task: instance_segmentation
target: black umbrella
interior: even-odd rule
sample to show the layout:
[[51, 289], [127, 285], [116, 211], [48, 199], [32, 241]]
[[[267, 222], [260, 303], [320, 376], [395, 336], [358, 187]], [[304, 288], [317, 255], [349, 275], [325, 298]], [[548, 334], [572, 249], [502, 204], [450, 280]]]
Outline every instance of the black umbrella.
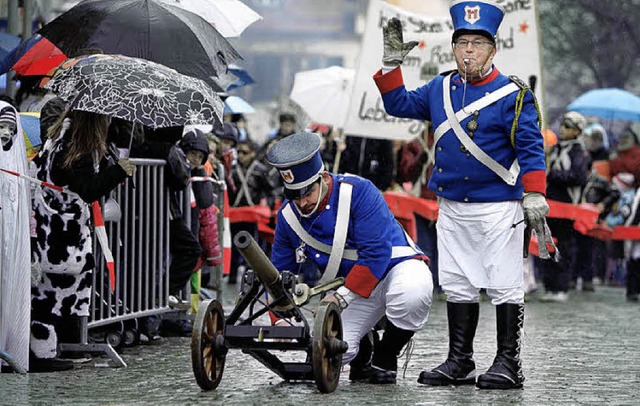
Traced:
[[141, 124], [153, 128], [177, 126], [188, 124], [211, 124], [215, 122], [222, 122], [223, 102], [213, 90], [202, 80], [181, 74], [168, 67], [142, 59], [116, 55], [95, 54], [83, 56], [65, 61], [44, 88], [52, 91], [69, 103], [69, 109], [87, 111], [102, 114]]
[[85, 0], [61, 15], [40, 29], [38, 33], [47, 38], [66, 54], [73, 56], [85, 49], [98, 49], [107, 54], [120, 54], [154, 61], [175, 69], [181, 73], [211, 82], [210, 77], [226, 72], [228, 64], [241, 57], [224, 37], [210, 24], [199, 16], [183, 9], [163, 2], [152, 0]]

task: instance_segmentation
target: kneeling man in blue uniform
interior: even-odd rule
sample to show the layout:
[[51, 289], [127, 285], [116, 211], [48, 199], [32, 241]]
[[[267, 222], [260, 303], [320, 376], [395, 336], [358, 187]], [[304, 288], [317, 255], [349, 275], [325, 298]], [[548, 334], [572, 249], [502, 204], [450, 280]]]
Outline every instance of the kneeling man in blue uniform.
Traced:
[[[449, 334], [449, 353], [444, 363], [420, 374], [419, 382], [428, 385], [475, 385], [482, 389], [501, 389], [522, 388], [524, 379], [520, 358], [524, 310], [523, 274], [524, 270], [523, 251], [526, 224], [535, 229], [539, 242], [551, 239], [545, 221], [549, 208], [544, 195], [546, 191], [545, 159], [537, 103], [531, 89], [520, 79], [500, 73], [492, 61], [496, 51], [496, 33], [504, 15], [502, 7], [492, 0], [471, 1], [455, 0], [450, 8], [453, 25], [452, 50], [458, 69], [441, 74], [417, 90], [406, 91], [400, 66], [404, 58], [417, 42], [403, 43], [402, 22], [393, 17], [383, 29], [384, 45], [383, 68], [373, 76], [387, 112], [393, 116], [431, 121], [435, 130], [435, 164], [428, 186], [438, 194], [437, 242], [439, 257], [439, 282], [446, 294]], [[476, 378], [473, 345], [479, 314], [479, 292], [483, 287], [496, 307], [497, 329], [497, 353], [490, 368]], [[541, 258], [546, 245], [541, 243]]]
[[305, 260], [314, 261], [322, 272], [318, 285], [340, 276], [345, 277], [345, 285], [323, 299], [337, 302], [342, 309], [343, 338], [349, 346], [342, 363], [347, 364], [356, 357], [361, 341], [384, 315], [387, 320], [383, 336], [375, 345], [370, 367], [363, 366], [359, 378], [365, 378], [371, 383], [396, 383], [397, 358], [402, 349], [426, 323], [431, 305], [433, 288], [432, 278], [423, 254], [395, 219], [378, 189], [368, 180], [356, 176], [332, 174], [325, 171], [319, 150], [321, 139], [313, 133], [297, 133], [278, 141], [267, 153], [267, 162], [278, 169], [284, 182], [286, 199], [279, 210], [271, 260], [279, 271], [287, 270], [295, 272]]

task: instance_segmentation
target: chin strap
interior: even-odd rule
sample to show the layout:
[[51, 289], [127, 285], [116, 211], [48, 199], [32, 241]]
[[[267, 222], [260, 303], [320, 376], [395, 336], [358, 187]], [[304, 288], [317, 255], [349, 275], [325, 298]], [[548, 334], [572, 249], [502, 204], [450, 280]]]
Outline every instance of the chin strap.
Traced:
[[316, 212], [320, 204], [320, 203], [323, 199], [322, 192], [323, 194], [323, 186], [324, 182], [321, 178], [319, 189], [319, 192], [317, 201], [312, 211], [307, 214], [303, 213], [301, 208], [296, 204], [296, 206], [301, 216], [307, 218], [309, 217]]

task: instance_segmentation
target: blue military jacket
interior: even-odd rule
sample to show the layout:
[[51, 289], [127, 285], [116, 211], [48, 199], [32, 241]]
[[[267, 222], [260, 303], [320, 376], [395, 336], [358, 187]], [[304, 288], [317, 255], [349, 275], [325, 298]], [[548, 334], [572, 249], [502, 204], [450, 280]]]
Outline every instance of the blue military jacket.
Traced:
[[[320, 242], [332, 246], [335, 231], [340, 184], [344, 182], [353, 184], [350, 216], [345, 249], [356, 249], [358, 257], [356, 261], [343, 258], [339, 268], [338, 276], [346, 277], [346, 287], [363, 297], [368, 297], [379, 281], [398, 263], [416, 257], [426, 259], [416, 246], [409, 242], [406, 234], [389, 209], [379, 190], [368, 180], [355, 176], [331, 174], [332, 184], [329, 197], [324, 206], [307, 218], [301, 216], [296, 206], [291, 201], [285, 200], [279, 211], [271, 259], [274, 265], [279, 271], [288, 270], [293, 271], [298, 268], [295, 252], [304, 243], [287, 222], [282, 213], [286, 206], [290, 205], [305, 231]], [[315, 261], [324, 273], [330, 255], [304, 245], [306, 257]], [[392, 254], [392, 247], [411, 247], [415, 248], [413, 254], [394, 258]]]
[[[478, 128], [474, 131], [472, 140], [487, 154], [504, 167], [508, 169], [517, 157], [521, 172], [515, 185], [509, 185], [462, 147], [461, 143], [450, 128], [435, 145], [435, 166], [428, 186], [439, 195], [450, 200], [464, 202], [488, 202], [523, 199], [523, 192], [539, 192], [544, 194], [546, 187], [543, 139], [538, 123], [538, 115], [531, 92], [526, 93], [515, 136], [511, 139], [511, 130], [515, 115], [517, 91], [480, 110], [477, 119]], [[443, 75], [438, 76], [425, 85], [413, 91], [406, 91], [400, 68], [383, 75], [380, 71], [373, 77], [380, 91], [386, 111], [393, 116], [431, 121], [434, 129], [447, 120], [443, 104]], [[484, 78], [470, 83], [466, 86], [465, 106], [510, 83], [511, 79], [501, 73], [494, 67], [492, 72]], [[454, 112], [462, 108], [464, 86], [460, 74], [456, 73], [451, 78], [450, 91]], [[466, 131], [466, 125], [474, 117], [470, 116], [460, 123]]]

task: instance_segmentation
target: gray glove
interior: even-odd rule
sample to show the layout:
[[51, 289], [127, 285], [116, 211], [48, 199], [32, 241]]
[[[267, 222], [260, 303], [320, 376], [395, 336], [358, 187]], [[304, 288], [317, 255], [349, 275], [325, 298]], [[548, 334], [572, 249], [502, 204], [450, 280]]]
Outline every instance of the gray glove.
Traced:
[[406, 56], [419, 42], [417, 41], [403, 42], [403, 33], [401, 21], [398, 18], [394, 17], [388, 21], [387, 26], [383, 26], [383, 45], [384, 45], [382, 62], [385, 67], [390, 68], [394, 68], [402, 64], [403, 61]]
[[522, 204], [526, 222], [535, 231], [538, 241], [538, 245], [540, 258], [547, 259], [551, 258], [547, 244], [551, 245], [554, 249], [554, 261], [559, 260], [559, 253], [553, 241], [549, 227], [547, 225], [545, 217], [549, 212], [549, 206], [545, 198], [541, 193], [535, 192], [525, 193]]

